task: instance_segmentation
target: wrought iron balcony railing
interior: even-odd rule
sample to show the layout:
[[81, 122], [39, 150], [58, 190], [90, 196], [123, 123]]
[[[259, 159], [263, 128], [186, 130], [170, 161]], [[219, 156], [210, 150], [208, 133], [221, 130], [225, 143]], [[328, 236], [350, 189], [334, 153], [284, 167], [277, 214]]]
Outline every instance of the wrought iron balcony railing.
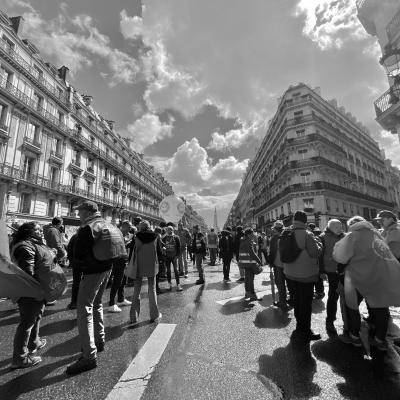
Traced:
[[389, 89], [374, 102], [375, 110], [377, 118], [381, 117], [380, 116], [394, 105], [399, 103], [399, 98], [396, 94], [396, 93], [400, 93], [400, 84], [396, 83], [398, 84], [393, 84], [391, 88]]

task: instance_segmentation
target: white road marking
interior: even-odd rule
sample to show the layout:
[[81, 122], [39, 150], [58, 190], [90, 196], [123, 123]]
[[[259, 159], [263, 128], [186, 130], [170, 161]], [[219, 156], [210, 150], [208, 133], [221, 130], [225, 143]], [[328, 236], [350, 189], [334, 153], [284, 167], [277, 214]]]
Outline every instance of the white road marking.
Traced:
[[[228, 302], [235, 301], [242, 299], [243, 299], [244, 295], [243, 295], [241, 296], [240, 296], [224, 299], [215, 302], [218, 304], [223, 305], [224, 305], [228, 303]], [[264, 290], [266, 291], [262, 291], [256, 292], [257, 296], [263, 296], [271, 293], [271, 290]]]
[[142, 396], [148, 384], [152, 374], [162, 355], [175, 329], [176, 324], [159, 324], [131, 363], [107, 397], [106, 400], [139, 400]]

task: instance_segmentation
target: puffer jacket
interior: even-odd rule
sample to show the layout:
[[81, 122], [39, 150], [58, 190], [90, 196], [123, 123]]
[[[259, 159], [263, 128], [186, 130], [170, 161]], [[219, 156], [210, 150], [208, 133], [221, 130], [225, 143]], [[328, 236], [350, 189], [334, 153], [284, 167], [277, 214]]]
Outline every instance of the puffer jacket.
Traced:
[[45, 267], [51, 267], [56, 261], [55, 256], [51, 249], [41, 241], [34, 238], [30, 238], [15, 245], [12, 250], [12, 257], [14, 261], [22, 270], [36, 279], [39, 280], [37, 276], [37, 271], [42, 269]]
[[338, 241], [344, 237], [344, 234], [336, 235], [327, 227], [324, 232], [320, 236], [321, 242], [322, 240], [323, 248], [322, 253], [320, 259], [320, 271], [328, 273], [333, 273], [337, 272], [338, 263], [333, 259], [333, 250], [335, 245]]
[[383, 229], [381, 233], [382, 236], [385, 240], [393, 254], [399, 261], [400, 259], [400, 225], [396, 222], [394, 223], [388, 227]]
[[311, 232], [306, 229], [306, 225], [299, 221], [294, 221], [293, 226], [298, 247], [303, 250], [294, 262], [290, 263], [283, 263], [284, 268], [284, 272], [287, 278], [295, 281], [304, 282], [317, 282], [319, 275], [319, 270], [318, 259], [322, 251], [322, 245], [319, 239]]

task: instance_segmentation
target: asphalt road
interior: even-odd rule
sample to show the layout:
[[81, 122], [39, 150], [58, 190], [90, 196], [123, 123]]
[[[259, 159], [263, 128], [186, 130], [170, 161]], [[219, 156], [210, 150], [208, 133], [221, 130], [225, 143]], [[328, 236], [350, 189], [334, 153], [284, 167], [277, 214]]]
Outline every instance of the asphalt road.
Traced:
[[[385, 356], [373, 353], [373, 361], [364, 360], [362, 350], [341, 344], [336, 338], [329, 338], [324, 331], [325, 315], [325, 301], [314, 301], [313, 328], [323, 334], [323, 339], [305, 348], [294, 347], [289, 339], [294, 323], [293, 311], [285, 314], [271, 306], [270, 284], [268, 274], [264, 273], [256, 277], [256, 290], [263, 293], [262, 301], [249, 304], [240, 299], [245, 288], [234, 280], [228, 284], [222, 282], [222, 265], [206, 268], [206, 286], [195, 286], [196, 272], [190, 272], [188, 279], [183, 282], [184, 292], [165, 292], [158, 297], [163, 323], [177, 324], [175, 330], [159, 362], [155, 367], [142, 398], [146, 400], [165, 399], [253, 399], [325, 399], [400, 400], [400, 349], [393, 346]], [[13, 336], [19, 319], [17, 310], [8, 301], [0, 303], [0, 400], [29, 399], [86, 400], [105, 399], [157, 326], [148, 320], [147, 299], [144, 295], [139, 325], [133, 327], [128, 324], [129, 308], [124, 306], [122, 314], [105, 313], [106, 335], [106, 350], [99, 354], [99, 365], [97, 369], [72, 377], [65, 375], [65, 368], [79, 356], [79, 345], [74, 311], [66, 310], [70, 291], [54, 306], [46, 308], [40, 334], [48, 339], [48, 344], [41, 352], [44, 361], [37, 366], [24, 370], [10, 371]], [[395, 322], [400, 321], [400, 314], [395, 309], [392, 314]], [[237, 268], [234, 263], [231, 276], [237, 278]], [[103, 298], [107, 304], [109, 291], [107, 290]], [[131, 294], [133, 289], [128, 286], [127, 295]], [[336, 325], [340, 329], [340, 317]]]

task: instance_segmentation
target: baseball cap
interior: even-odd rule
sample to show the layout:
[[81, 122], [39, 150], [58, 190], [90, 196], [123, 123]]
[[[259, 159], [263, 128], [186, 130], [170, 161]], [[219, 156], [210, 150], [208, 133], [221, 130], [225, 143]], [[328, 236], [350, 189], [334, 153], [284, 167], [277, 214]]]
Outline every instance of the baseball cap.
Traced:
[[392, 219], [397, 220], [397, 216], [392, 212], [387, 210], [384, 210], [379, 212], [376, 218], [374, 218], [375, 220], [383, 218], [394, 218]]
[[98, 207], [96, 203], [91, 201], [83, 201], [81, 204], [76, 207], [75, 206], [75, 210], [86, 210], [92, 212], [98, 212]]

